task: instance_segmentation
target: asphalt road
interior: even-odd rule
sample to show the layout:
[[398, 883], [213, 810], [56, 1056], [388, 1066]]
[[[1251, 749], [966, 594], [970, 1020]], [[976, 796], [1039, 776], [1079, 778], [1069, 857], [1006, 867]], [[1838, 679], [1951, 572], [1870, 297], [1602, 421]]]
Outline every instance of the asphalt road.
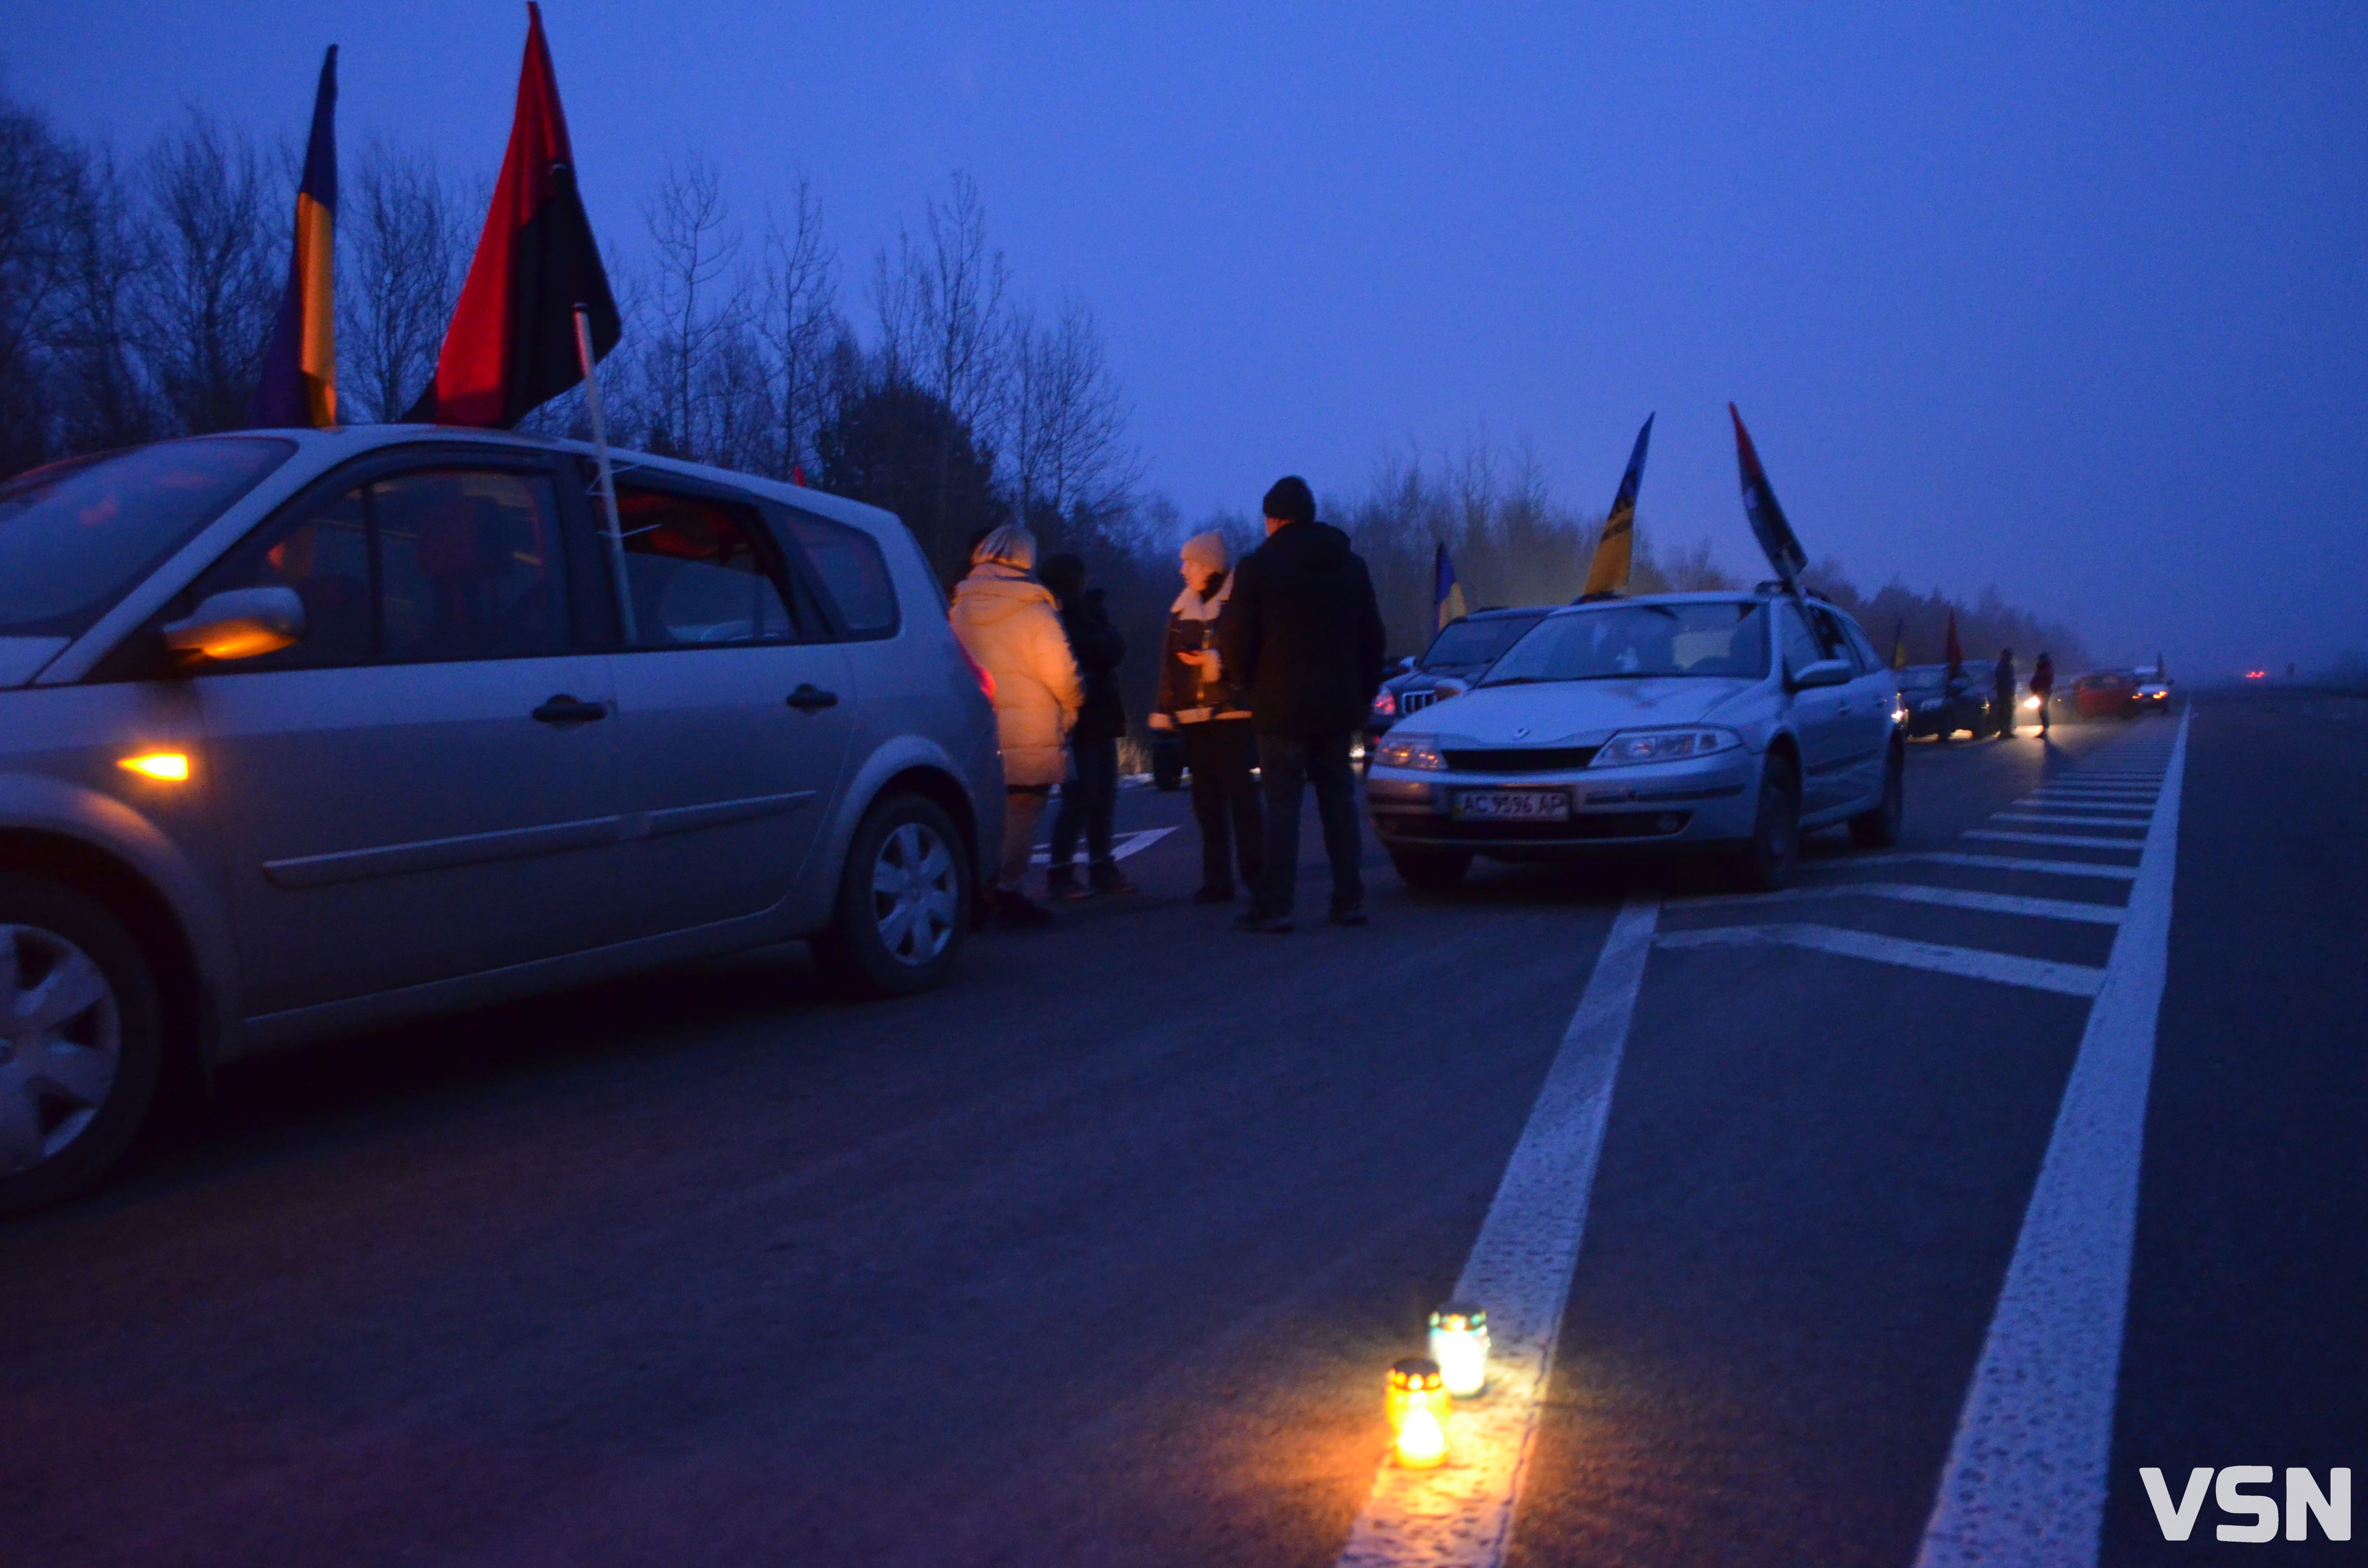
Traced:
[[[1188, 824], [1126, 860], [1142, 893], [1078, 906], [1052, 932], [986, 933], [950, 990], [894, 1006], [830, 1001], [801, 949], [764, 952], [358, 1040], [230, 1074], [211, 1118], [165, 1131], [99, 1194], [0, 1230], [0, 1560], [30, 1563], [1330, 1564], [1366, 1506], [1385, 1446], [1380, 1381], [1456, 1280], [1623, 897], [1661, 900], [1511, 1543], [1512, 1562], [1886, 1564], [1916, 1561], [2091, 1006], [2065, 989], [1702, 931], [1808, 926], [2008, 959], [2076, 987], [2109, 961], [2118, 918], [1907, 894], [1735, 903], [1693, 872], [1484, 868], [1452, 897], [1411, 896], [1372, 855], [1372, 926], [1254, 938], [1186, 900], [1198, 868]], [[2368, 1458], [2368, 1246], [2358, 1216], [2368, 1165], [2366, 701], [2259, 695], [2200, 702], [2189, 733], [2169, 937], [2112, 1427], [2101, 1562], [2351, 1561], [2349, 1546], [2217, 1546], [2212, 1506], [2188, 1544], [2164, 1541], [2136, 1467], [2337, 1466]], [[2166, 750], [2170, 722], [1912, 749], [1907, 852], [2129, 866], [2144, 827], [2063, 828], [2043, 792]], [[1870, 881], [2118, 910], [2130, 879], [1861, 857], [1829, 835], [1804, 887]], [[1183, 801], [1141, 790], [1124, 797], [1122, 828], [1185, 824]], [[2127, 851], [1975, 836], [1996, 833], [2129, 838]]]

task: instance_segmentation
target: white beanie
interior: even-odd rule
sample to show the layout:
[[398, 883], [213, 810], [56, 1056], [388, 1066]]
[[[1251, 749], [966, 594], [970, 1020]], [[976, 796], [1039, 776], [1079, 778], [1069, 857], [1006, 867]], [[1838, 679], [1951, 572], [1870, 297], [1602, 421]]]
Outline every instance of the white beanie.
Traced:
[[1228, 568], [1228, 551], [1224, 536], [1216, 531], [1207, 531], [1190, 538], [1181, 545], [1180, 553], [1184, 564], [1198, 568], [1201, 574], [1224, 573]]

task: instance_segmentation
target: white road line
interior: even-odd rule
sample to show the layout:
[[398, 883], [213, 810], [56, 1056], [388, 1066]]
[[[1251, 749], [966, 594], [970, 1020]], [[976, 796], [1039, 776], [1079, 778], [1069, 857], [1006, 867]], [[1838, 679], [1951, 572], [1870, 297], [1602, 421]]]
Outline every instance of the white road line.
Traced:
[[2005, 830], [1973, 829], [1961, 835], [1967, 838], [2076, 847], [2109, 848], [2135, 851], [2142, 847], [2143, 840], [2135, 836], [2122, 838], [2040, 834]]
[[2013, 804], [2064, 810], [2120, 810], [2150, 809], [2158, 798], [2153, 794], [2127, 797], [2089, 794], [2066, 794], [2050, 791], [2019, 798]]
[[2000, 812], [1993, 813], [1991, 820], [2074, 826], [2109, 826], [2130, 825], [2142, 827], [2150, 820], [2148, 814], [2128, 814], [2075, 816], [2036, 812]]
[[1858, 856], [1845, 860], [1803, 863], [1799, 869], [1803, 871], [1841, 870], [1867, 865], [1914, 862], [1944, 864], [1987, 869], [2010, 870], [2062, 876], [2125, 881], [2135, 881], [2135, 867], [2029, 858], [1998, 855], [1923, 851]]
[[[1123, 859], [1143, 851], [1178, 829], [1171, 827], [1156, 828], [1114, 834], [1112, 840], [1112, 860]], [[1031, 852], [1030, 864], [1034, 866], [1049, 866], [1051, 853], [1049, 845], [1039, 845]]]
[[1671, 911], [1751, 906], [1767, 903], [1865, 896], [2012, 915], [2118, 926], [2124, 915], [2119, 904], [2008, 895], [1928, 885], [1878, 881], [1861, 881], [1813, 888], [1793, 889], [1774, 893], [1720, 895], [1691, 899], [1668, 906]]
[[1861, 960], [2086, 997], [2096, 995], [2105, 972], [2101, 969], [2031, 959], [1975, 949], [1903, 939], [1825, 926], [1786, 923], [1661, 933], [1655, 945], [1668, 949], [1782, 946], [1795, 947]]
[[2153, 788], [2110, 789], [2100, 787], [2085, 787], [2081, 788], [2041, 786], [2035, 789], [2030, 798], [2045, 799], [2120, 801], [2123, 800], [2152, 801], [2158, 797], [2159, 790]]
[[1918, 1568], [1958, 1568], [2010, 1562], [2030, 1568], [2091, 1568], [2098, 1560], [2142, 1165], [2144, 1129], [2171, 920], [2180, 799], [2189, 723], [2183, 713], [2171, 751], [2165, 793], [2075, 1062], [1968, 1394], [1918, 1560]]
[[1405, 1470], [1385, 1460], [1338, 1562], [1345, 1568], [1497, 1568], [1508, 1548], [1521, 1477], [1530, 1456], [1583, 1232], [1612, 1094], [1652, 942], [1657, 910], [1650, 900], [1633, 899], [1621, 907], [1453, 1292], [1488, 1311], [1492, 1343], [1488, 1392], [1458, 1405], [1450, 1421], [1450, 1461], [1436, 1470]]

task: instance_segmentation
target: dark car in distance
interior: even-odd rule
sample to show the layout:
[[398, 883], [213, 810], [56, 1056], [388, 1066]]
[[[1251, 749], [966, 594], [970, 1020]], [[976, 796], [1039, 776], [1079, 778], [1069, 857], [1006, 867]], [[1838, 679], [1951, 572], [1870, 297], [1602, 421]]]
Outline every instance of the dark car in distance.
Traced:
[[1475, 683], [1505, 651], [1543, 619], [1553, 607], [1541, 606], [1508, 608], [1486, 608], [1470, 613], [1442, 628], [1422, 654], [1403, 662], [1399, 670], [1385, 678], [1372, 703], [1365, 729], [1368, 748], [1400, 720]]
[[1904, 666], [1897, 673], [1900, 700], [1907, 715], [1905, 733], [1910, 736], [1930, 736], [1945, 742], [1962, 730], [1979, 737], [1995, 728], [1989, 710], [1989, 689], [1980, 679], [1960, 666], [1952, 677], [1949, 665], [1934, 664]]

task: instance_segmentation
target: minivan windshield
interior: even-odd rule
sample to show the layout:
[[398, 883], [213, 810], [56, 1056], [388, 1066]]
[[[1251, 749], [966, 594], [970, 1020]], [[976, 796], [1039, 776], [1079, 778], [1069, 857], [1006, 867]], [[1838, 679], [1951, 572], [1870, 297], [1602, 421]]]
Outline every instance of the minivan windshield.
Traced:
[[1542, 681], [1681, 676], [1763, 677], [1769, 671], [1765, 608], [1758, 601], [1712, 601], [1657, 604], [1613, 604], [1561, 612], [1547, 618], [1498, 660], [1481, 685], [1488, 687]]
[[1423, 669], [1468, 667], [1489, 665], [1537, 621], [1533, 617], [1505, 616], [1459, 620], [1441, 630], [1417, 663]]
[[0, 483], [0, 636], [76, 636], [90, 627], [133, 585], [289, 457], [296, 448], [284, 438], [216, 436], [54, 462]]

